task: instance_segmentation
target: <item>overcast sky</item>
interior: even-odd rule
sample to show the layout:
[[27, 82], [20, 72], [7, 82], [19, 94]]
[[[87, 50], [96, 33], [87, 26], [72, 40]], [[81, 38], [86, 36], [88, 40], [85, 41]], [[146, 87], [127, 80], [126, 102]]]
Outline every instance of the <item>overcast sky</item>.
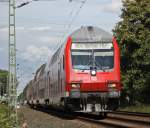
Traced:
[[[62, 0], [44, 1], [40, 1], [33, 1], [29, 4], [21, 8], [16, 8], [16, 32], [17, 54], [17, 62], [19, 65], [17, 72], [20, 82], [18, 90], [22, 90], [27, 82], [33, 77], [32, 73], [34, 73], [39, 66], [47, 61], [49, 55], [51, 55], [63, 41], [68, 35], [70, 33], [74, 30], [82, 26], [89, 25], [93, 25], [102, 28], [111, 33], [115, 25], [120, 19], [119, 17], [121, 12], [121, 4], [122, 6], [121, 0], [87, 0], [83, 6], [82, 0], [73, 0], [70, 3], [69, 0]], [[0, 2], [0, 69], [8, 69], [8, 3]], [[16, 6], [21, 3], [21, 1], [16, 3]], [[82, 6], [82, 9], [79, 8]]]

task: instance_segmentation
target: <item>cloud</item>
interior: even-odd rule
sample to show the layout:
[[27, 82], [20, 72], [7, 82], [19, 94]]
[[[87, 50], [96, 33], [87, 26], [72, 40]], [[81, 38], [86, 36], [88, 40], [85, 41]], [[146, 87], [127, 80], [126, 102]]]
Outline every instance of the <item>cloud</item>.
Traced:
[[41, 61], [45, 60], [46, 61], [48, 57], [48, 56], [50, 53], [50, 51], [48, 47], [44, 46], [39, 47], [34, 45], [31, 45], [27, 47], [23, 53], [21, 53], [22, 60], [23, 59], [31, 62], [36, 61]]
[[120, 0], [112, 0], [111, 3], [107, 3], [102, 6], [101, 9], [102, 11], [112, 13], [119, 13], [122, 6], [122, 1]]
[[0, 52], [4, 51], [3, 50], [3, 48], [0, 48]]
[[51, 27], [49, 26], [42, 26], [40, 27], [32, 27], [27, 29], [27, 30], [36, 31], [44, 31], [49, 30], [47, 31], [51, 30]]
[[0, 27], [0, 31], [4, 32], [8, 32], [8, 27]]
[[38, 38], [39, 41], [44, 43], [45, 42], [50, 42], [48, 43], [53, 42], [55, 44], [59, 42], [61, 38], [61, 36], [42, 36]]
[[[30, 27], [16, 27], [16, 30], [25, 31], [50, 31], [52, 28], [49, 26], [42, 26], [36, 27], [32, 27], [28, 26]], [[9, 31], [8, 30], [8, 27], [4, 26], [6, 27], [1, 26], [0, 29], [0, 31], [5, 32]]]

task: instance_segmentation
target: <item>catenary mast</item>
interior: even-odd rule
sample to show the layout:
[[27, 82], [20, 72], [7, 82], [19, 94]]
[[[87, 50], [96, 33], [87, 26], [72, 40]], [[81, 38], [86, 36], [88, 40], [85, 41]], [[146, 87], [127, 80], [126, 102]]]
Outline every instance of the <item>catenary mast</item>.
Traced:
[[9, 69], [8, 84], [8, 99], [10, 110], [10, 117], [13, 118], [14, 123], [16, 126], [14, 127], [17, 127], [17, 113], [16, 109], [17, 95], [17, 87], [16, 70], [16, 39], [15, 22], [15, 0], [9, 0], [9, 57], [8, 61], [9, 61], [8, 65]]

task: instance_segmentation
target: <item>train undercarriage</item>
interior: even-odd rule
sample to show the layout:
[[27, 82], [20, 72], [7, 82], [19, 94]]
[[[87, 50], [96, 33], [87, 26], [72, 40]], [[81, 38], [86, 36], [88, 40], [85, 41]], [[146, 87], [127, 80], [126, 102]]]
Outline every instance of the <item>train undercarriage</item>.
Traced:
[[66, 110], [64, 111], [69, 112], [77, 112], [90, 113], [94, 113], [92, 112], [98, 113], [101, 115], [106, 116], [107, 112], [116, 110], [119, 106], [119, 102], [120, 92], [115, 90], [111, 91], [103, 92], [82, 92], [78, 89], [71, 89], [71, 90], [68, 96], [60, 98], [60, 100], [56, 102], [52, 102], [52, 100], [46, 99], [41, 100], [43, 101], [38, 100], [34, 100], [34, 102], [30, 102], [30, 106], [34, 108], [43, 107], [47, 108], [45, 109], [50, 109], [50, 107]]
[[108, 93], [104, 92], [105, 93], [95, 92], [97, 93], [89, 92], [88, 93], [86, 92], [78, 94], [77, 93], [79, 92], [74, 93], [76, 94], [70, 95], [70, 97], [64, 98], [61, 99], [61, 106], [64, 106], [66, 110], [67, 109], [68, 109], [72, 111], [89, 112], [107, 112], [112, 110], [116, 110], [119, 106], [119, 98], [117, 97], [109, 97]]

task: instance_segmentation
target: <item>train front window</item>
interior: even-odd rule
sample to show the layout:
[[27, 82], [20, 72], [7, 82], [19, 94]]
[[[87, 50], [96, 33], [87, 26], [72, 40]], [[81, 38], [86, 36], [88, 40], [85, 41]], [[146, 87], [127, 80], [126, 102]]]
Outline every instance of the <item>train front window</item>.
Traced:
[[73, 50], [71, 54], [72, 60], [72, 65], [74, 69], [87, 70], [91, 69], [90, 68], [90, 65], [89, 60], [93, 59], [92, 58], [92, 53], [89, 51], [83, 51], [77, 50]]
[[88, 51], [72, 51], [71, 55], [72, 61], [72, 65], [74, 69], [86, 70], [90, 70], [90, 67], [96, 67], [97, 70], [101, 70], [105, 71], [106, 70], [113, 69], [114, 65], [114, 54], [113, 50], [89, 50], [91, 51], [86, 52]]
[[103, 70], [106, 70], [113, 69], [114, 65], [114, 54], [113, 50], [98, 50], [100, 51], [96, 51], [95, 50], [94, 55], [96, 66]]
[[71, 51], [72, 65], [74, 69], [85, 70], [89, 70], [94, 68], [95, 69], [98, 71], [108, 71], [114, 67], [114, 52], [113, 45], [110, 41], [110, 43], [100, 43], [97, 42], [93, 43], [73, 43], [71, 49]]

